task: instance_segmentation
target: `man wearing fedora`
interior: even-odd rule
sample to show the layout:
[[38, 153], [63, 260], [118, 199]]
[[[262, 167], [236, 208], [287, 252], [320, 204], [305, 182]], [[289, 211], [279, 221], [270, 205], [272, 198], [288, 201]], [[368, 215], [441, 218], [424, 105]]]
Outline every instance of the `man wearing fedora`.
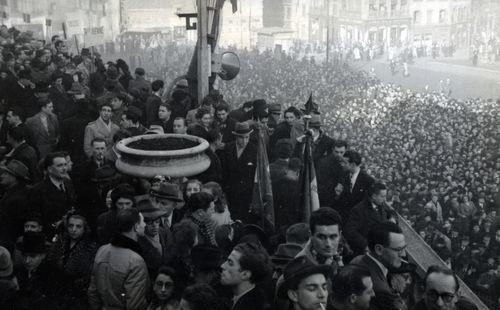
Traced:
[[157, 270], [169, 257], [170, 251], [174, 243], [173, 235], [170, 230], [160, 227], [161, 217], [165, 215], [167, 211], [163, 211], [153, 205], [147, 197], [144, 197], [137, 202], [137, 208], [144, 218], [146, 224], [144, 236], [139, 236], [138, 243], [142, 250], [142, 255], [150, 271]]
[[233, 219], [238, 219], [244, 222], [249, 222], [249, 205], [252, 200], [252, 193], [255, 174], [257, 149], [255, 145], [250, 142], [250, 135], [253, 131], [247, 122], [237, 123], [233, 132], [236, 137], [235, 141], [229, 142], [225, 147], [221, 154], [221, 160], [223, 169], [224, 191], [227, 195], [229, 205], [228, 206]]
[[311, 261], [307, 257], [303, 256], [294, 259], [285, 267], [282, 280], [277, 287], [277, 294], [279, 298], [286, 299], [290, 302], [290, 309], [297, 310], [322, 310], [326, 309], [329, 292], [328, 291], [327, 282], [331, 273], [331, 267], [326, 265], [318, 265]]
[[[309, 131], [305, 134], [311, 135], [312, 139], [311, 147], [312, 155], [315, 165], [317, 165], [320, 159], [332, 153], [333, 149], [334, 140], [327, 135], [321, 128], [323, 124], [319, 114], [313, 114], [309, 122]], [[303, 158], [302, 153], [303, 155], [305, 144], [305, 135], [296, 138], [298, 143], [295, 146], [295, 157]]]
[[46, 258], [48, 249], [46, 244], [45, 237], [42, 233], [28, 232], [23, 235], [23, 239], [16, 247], [21, 252], [23, 261], [22, 265], [16, 267], [14, 272], [19, 284], [18, 304], [20, 305], [20, 309], [56, 309], [57, 299], [57, 293], [61, 280], [58, 272], [53, 272], [57, 269]]
[[162, 182], [156, 187], [151, 188], [149, 196], [152, 205], [165, 212], [160, 218], [160, 227], [165, 229], [172, 230], [174, 224], [179, 222], [184, 216], [184, 208], [178, 208], [177, 205], [183, 202], [182, 194], [179, 189], [177, 185], [165, 182]]
[[0, 186], [4, 192], [0, 200], [0, 234], [2, 241], [12, 244], [22, 232], [23, 221], [27, 211], [26, 197], [27, 195], [27, 188], [26, 184], [29, 180], [28, 176], [29, 174], [28, 168], [22, 163], [16, 160], [10, 160], [6, 166], [0, 166]]
[[265, 279], [271, 272], [270, 267], [271, 263], [268, 253], [260, 244], [256, 243], [244, 242], [235, 246], [226, 260], [221, 266], [221, 284], [230, 288], [233, 294], [231, 306], [231, 310], [262, 310], [270, 308], [265, 294], [257, 285]]

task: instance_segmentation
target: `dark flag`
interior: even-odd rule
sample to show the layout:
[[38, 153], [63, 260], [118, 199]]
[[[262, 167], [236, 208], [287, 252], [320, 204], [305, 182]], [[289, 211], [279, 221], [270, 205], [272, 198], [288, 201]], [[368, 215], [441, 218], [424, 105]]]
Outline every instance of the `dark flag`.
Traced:
[[259, 217], [261, 226], [265, 231], [274, 231], [274, 211], [272, 190], [268, 158], [262, 130], [258, 128], [257, 131], [257, 151], [256, 166], [253, 190], [252, 202], [250, 206], [250, 213], [251, 213]]
[[[220, 10], [222, 9], [226, 0], [217, 0], [216, 3], [215, 7]], [[238, 0], [230, 0], [232, 7], [232, 11], [234, 14], [237, 10], [237, 4]]]
[[239, 0], [230, 0], [232, 5], [232, 11], [234, 14], [237, 10], [237, 1]]
[[309, 131], [308, 124], [311, 117], [311, 113], [319, 114], [318, 108], [317, 104], [312, 101], [312, 92], [307, 101], [303, 110], [305, 114], [304, 118], [306, 123], [305, 126], [305, 145], [303, 155], [303, 164], [299, 178], [301, 193], [302, 218], [304, 222], [308, 222], [312, 212], [320, 208], [317, 182], [311, 146], [312, 137]]

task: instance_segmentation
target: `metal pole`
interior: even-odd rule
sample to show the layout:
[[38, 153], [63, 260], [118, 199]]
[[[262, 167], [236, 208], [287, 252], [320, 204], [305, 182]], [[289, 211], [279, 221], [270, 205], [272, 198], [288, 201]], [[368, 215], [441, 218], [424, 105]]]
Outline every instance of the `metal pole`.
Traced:
[[330, 4], [330, 0], [324, 0], [326, 1], [327, 19], [327, 32], [326, 45], [327, 43], [326, 50], [326, 61], [327, 65], [329, 63], [330, 53]]
[[203, 100], [203, 99], [209, 92], [209, 83], [208, 79], [209, 75], [209, 50], [207, 42], [208, 26], [208, 21], [207, 0], [197, 0], [198, 20], [198, 26], [197, 63], [198, 97], [198, 102], [200, 106]]

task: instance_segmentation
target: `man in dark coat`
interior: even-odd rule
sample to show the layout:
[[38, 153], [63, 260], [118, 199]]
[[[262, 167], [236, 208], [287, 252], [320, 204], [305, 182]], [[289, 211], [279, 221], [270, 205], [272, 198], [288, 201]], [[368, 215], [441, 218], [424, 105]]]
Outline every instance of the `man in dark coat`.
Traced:
[[158, 112], [159, 108], [162, 103], [161, 94], [164, 86], [164, 82], [160, 80], [155, 80], [152, 84], [152, 89], [153, 93], [148, 97], [145, 103], [145, 125], [148, 126], [158, 121], [159, 121]]
[[43, 167], [46, 174], [45, 179], [36, 184], [31, 188], [28, 200], [35, 211], [42, 215], [43, 226], [48, 238], [52, 238], [56, 232], [56, 228], [60, 223], [64, 214], [75, 206], [75, 196], [72, 183], [67, 171], [68, 165], [64, 153], [49, 153], [45, 158], [43, 162]]
[[21, 126], [10, 128], [7, 134], [7, 142], [12, 146], [12, 150], [4, 156], [4, 161], [17, 160], [23, 163], [28, 168], [29, 174], [31, 181], [37, 182], [40, 178], [40, 175], [38, 167], [38, 158], [35, 149], [27, 143], [25, 139], [27, 131], [22, 128]]
[[253, 186], [255, 174], [257, 149], [250, 141], [250, 135], [252, 131], [247, 122], [243, 123], [237, 123], [233, 133], [236, 137], [236, 140], [227, 144], [222, 152], [221, 160], [223, 169], [224, 191], [227, 195], [229, 206], [228, 206], [233, 219], [239, 219], [246, 223], [249, 218], [249, 206], [252, 200]]
[[290, 158], [293, 150], [291, 141], [288, 139], [280, 139], [276, 145], [276, 153], [278, 158], [269, 165], [271, 179], [273, 182], [277, 180], [285, 175], [288, 169]]
[[235, 109], [230, 112], [228, 117], [237, 121], [238, 122], [244, 122], [252, 118], [253, 101], [248, 101], [243, 104], [240, 108]]
[[334, 141], [333, 153], [319, 160], [316, 166], [315, 165], [318, 187], [318, 193], [321, 206], [326, 207], [332, 207], [340, 213], [345, 223], [347, 216], [343, 211], [343, 201], [341, 195], [336, 196], [336, 188], [344, 190], [343, 184], [346, 177], [346, 173], [342, 166], [343, 156], [347, 148], [347, 143], [342, 140]]
[[0, 186], [4, 192], [0, 199], [0, 242], [5, 245], [13, 246], [16, 238], [20, 236], [22, 232], [24, 219], [26, 215], [27, 211], [26, 199], [27, 195], [27, 188], [26, 183], [29, 179], [28, 177], [29, 173], [28, 168], [21, 162], [11, 158], [7, 164], [0, 166]]
[[236, 124], [235, 120], [229, 117], [230, 109], [228, 103], [223, 102], [215, 107], [215, 127], [219, 130], [222, 137], [222, 142], [227, 143], [231, 141], [234, 141], [235, 137], [232, 133], [234, 130]]
[[291, 158], [288, 164], [282, 175], [279, 176], [275, 179], [272, 178], [273, 202], [275, 213], [275, 224], [276, 228], [287, 227], [301, 220], [300, 203], [299, 175], [301, 168], [301, 164], [300, 160], [296, 158]]
[[271, 265], [269, 256], [265, 249], [260, 244], [252, 243], [242, 243], [235, 246], [225, 262], [221, 266], [222, 270], [221, 275], [221, 284], [230, 288], [233, 294], [232, 306], [231, 310], [259, 310], [270, 309], [270, 305], [267, 301], [266, 295], [262, 291], [257, 284], [266, 278], [271, 273], [270, 265]]
[[291, 139], [291, 131], [295, 122], [300, 118], [300, 112], [296, 107], [291, 107], [284, 111], [284, 121], [276, 125], [270, 138], [269, 143], [269, 156], [270, 162], [277, 158], [276, 153], [275, 146], [278, 140], [283, 139]]
[[358, 255], [365, 253], [368, 249], [368, 235], [371, 228], [373, 225], [389, 220], [390, 214], [386, 201], [387, 189], [385, 185], [381, 183], [374, 183], [369, 190], [369, 197], [361, 202], [352, 209], [344, 228], [344, 235], [354, 253]]
[[19, 127], [25, 132], [24, 134], [26, 142], [34, 148], [36, 147], [36, 144], [34, 140], [30, 130], [26, 127], [24, 115], [25, 115], [24, 111], [19, 107], [13, 106], [6, 109], [6, 115], [5, 119], [10, 129], [11, 128], [15, 127]]
[[401, 229], [397, 224], [390, 222], [385, 222], [374, 225], [370, 230], [368, 245], [369, 252], [353, 259], [350, 264], [363, 266], [369, 270], [373, 283], [373, 289], [375, 293], [375, 297], [371, 300], [370, 309], [381, 310], [389, 310], [406, 309], [404, 302], [399, 294], [391, 288], [387, 278], [390, 270], [394, 270], [400, 268], [402, 264], [402, 258], [406, 256], [406, 246], [405, 237]]
[[[317, 165], [320, 159], [332, 153], [333, 149], [333, 139], [328, 136], [321, 128], [323, 124], [321, 120], [320, 116], [315, 114], [312, 117], [309, 122], [309, 133], [306, 134], [311, 134], [312, 138], [311, 148], [313, 160], [315, 165]], [[295, 149], [294, 156], [299, 158], [303, 158], [303, 154], [305, 145], [305, 136], [302, 136], [297, 139], [298, 143], [295, 145]]]

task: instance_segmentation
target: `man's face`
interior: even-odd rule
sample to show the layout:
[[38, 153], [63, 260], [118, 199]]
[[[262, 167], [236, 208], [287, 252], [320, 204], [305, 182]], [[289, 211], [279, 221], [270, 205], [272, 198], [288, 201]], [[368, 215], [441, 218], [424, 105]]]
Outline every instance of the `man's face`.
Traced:
[[158, 219], [146, 221], [145, 234], [148, 236], [153, 237], [157, 236], [159, 232], [160, 222], [160, 218], [158, 218]]
[[249, 135], [245, 135], [243, 136], [236, 136], [236, 145], [240, 148], [245, 148], [247, 145], [249, 141], [250, 137]]
[[138, 236], [144, 236], [145, 232], [146, 223], [145, 223], [143, 215], [140, 212], [139, 214], [140, 218], [139, 222], [135, 225], [135, 229]]
[[209, 128], [212, 123], [212, 118], [211, 114], [204, 114], [200, 120], [201, 125], [207, 128]]
[[8, 111], [6, 115], [6, 119], [7, 123], [11, 126], [15, 126], [16, 124], [20, 122], [19, 116], [15, 115], [14, 115], [12, 111]]
[[96, 160], [103, 160], [105, 152], [106, 152], [106, 143], [104, 142], [95, 141], [93, 144], [92, 155]]
[[322, 274], [313, 274], [303, 279], [299, 284], [296, 290], [288, 290], [288, 296], [291, 301], [299, 306], [295, 309], [307, 310], [322, 309], [326, 309], [326, 305], [328, 297], [328, 291], [326, 277]]
[[70, 172], [72, 171], [73, 164], [74, 164], [71, 159], [70, 155], [68, 155], [65, 157], [67, 164], [67, 171]]
[[186, 195], [187, 197], [191, 197], [192, 194], [197, 193], [201, 191], [200, 185], [197, 183], [191, 182], [187, 184], [186, 189]]
[[176, 204], [174, 200], [168, 199], [152, 196], [151, 203], [152, 201], [153, 205], [157, 207], [161, 210], [167, 212], [165, 216], [169, 217], [175, 207]]
[[113, 110], [119, 109], [123, 105], [123, 101], [120, 99], [116, 97], [115, 97], [111, 99], [111, 103]]
[[242, 271], [239, 261], [241, 257], [241, 253], [233, 250], [230, 254], [225, 262], [221, 266], [222, 271], [221, 274], [221, 284], [227, 286], [234, 286], [239, 284], [244, 281], [244, 274], [249, 271]]
[[53, 113], [54, 108], [53, 107], [53, 103], [51, 102], [47, 104], [43, 107], [42, 106], [42, 111], [48, 114]]
[[79, 218], [71, 217], [68, 221], [68, 225], [67, 229], [69, 235], [72, 240], [76, 240], [80, 239], [83, 235], [85, 231], [85, 224], [83, 219]]
[[225, 122], [227, 119], [228, 114], [226, 110], [218, 110], [216, 113], [217, 118], [222, 122]]
[[311, 237], [312, 245], [314, 250], [320, 255], [326, 257], [331, 257], [337, 254], [340, 237], [339, 225], [331, 225], [329, 226], [317, 225], [314, 233]]
[[121, 197], [116, 201], [115, 205], [118, 212], [123, 210], [130, 209], [133, 207], [133, 201], [129, 198]]
[[371, 198], [374, 203], [379, 206], [382, 206], [386, 201], [387, 194], [387, 190], [381, 190], [377, 193], [372, 195]]
[[402, 258], [406, 256], [406, 244], [404, 234], [390, 233], [389, 236], [389, 245], [384, 247], [381, 251], [380, 260], [387, 268], [391, 267], [395, 268], [399, 268], [402, 263]]
[[335, 146], [337, 147], [334, 147], [334, 154], [338, 159], [342, 159], [344, 154], [345, 154], [346, 150], [347, 149], [343, 146], [339, 147]]
[[69, 179], [67, 162], [65, 157], [57, 157], [53, 159], [53, 161], [52, 165], [48, 167], [48, 171], [49, 175], [58, 180], [67, 179]]
[[112, 110], [110, 106], [102, 106], [101, 110], [100, 111], [100, 117], [104, 120], [102, 121], [108, 122], [110, 119], [112, 114]]
[[171, 111], [168, 110], [167, 107], [163, 106], [160, 106], [158, 112], [158, 118], [165, 121], [169, 119], [171, 114]]
[[293, 114], [295, 113], [290, 112], [286, 112], [284, 116], [285, 120], [288, 124], [288, 125], [292, 125], [293, 123], [296, 119], [295, 115]]
[[173, 125], [173, 132], [176, 134], [186, 134], [187, 130], [187, 128], [185, 125], [185, 121], [181, 119], [176, 119], [178, 120], [174, 120]]
[[456, 294], [456, 285], [454, 277], [451, 275], [447, 275], [440, 273], [435, 272], [429, 275], [426, 282], [426, 287], [424, 295], [424, 300], [428, 310], [454, 310], [458, 298]]
[[127, 118], [125, 114], [122, 115], [121, 123], [121, 127], [125, 129], [129, 128], [133, 126], [133, 123]]
[[369, 309], [370, 307], [370, 302], [371, 300], [375, 295], [373, 288], [373, 283], [371, 277], [366, 277], [362, 279], [363, 286], [364, 284], [365, 289], [361, 294], [356, 296], [355, 307], [355, 309]]
[[37, 253], [22, 253], [24, 267], [28, 270], [31, 271], [37, 268], [42, 262], [45, 258], [47, 254]]
[[39, 223], [35, 221], [26, 221], [24, 224], [24, 232], [42, 232], [42, 225]]

